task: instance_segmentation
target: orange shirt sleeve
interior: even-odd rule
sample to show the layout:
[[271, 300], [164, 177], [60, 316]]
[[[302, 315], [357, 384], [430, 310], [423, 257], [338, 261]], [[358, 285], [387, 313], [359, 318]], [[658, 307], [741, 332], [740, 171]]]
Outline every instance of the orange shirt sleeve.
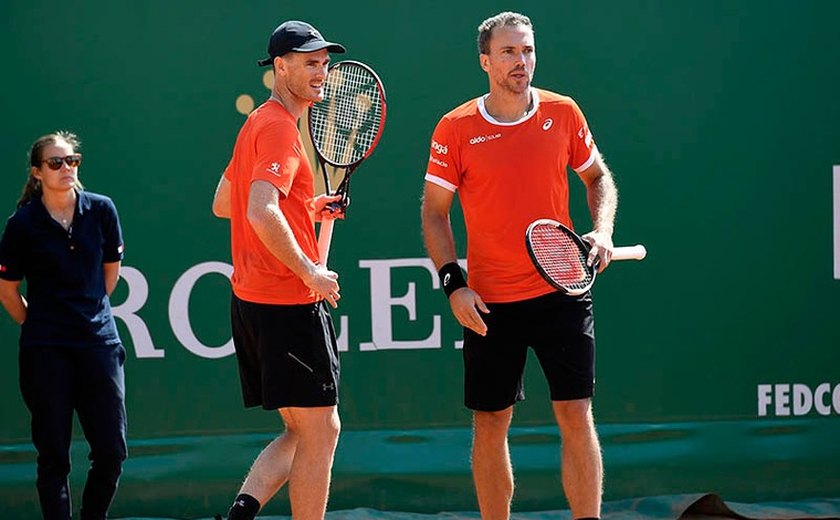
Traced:
[[573, 170], [580, 172], [587, 169], [594, 163], [597, 152], [593, 136], [583, 113], [575, 101], [571, 101], [570, 134], [571, 135], [570, 156], [569, 163]]
[[438, 124], [433, 134], [430, 149], [429, 161], [427, 167], [426, 180], [454, 192], [460, 184], [461, 176], [460, 154], [452, 122], [449, 118], [443, 118]]
[[303, 151], [300, 145], [297, 128], [289, 122], [285, 121], [268, 123], [255, 137], [255, 158], [251, 175], [251, 181], [262, 180], [269, 182], [279, 190], [284, 197], [288, 195], [303, 156]]

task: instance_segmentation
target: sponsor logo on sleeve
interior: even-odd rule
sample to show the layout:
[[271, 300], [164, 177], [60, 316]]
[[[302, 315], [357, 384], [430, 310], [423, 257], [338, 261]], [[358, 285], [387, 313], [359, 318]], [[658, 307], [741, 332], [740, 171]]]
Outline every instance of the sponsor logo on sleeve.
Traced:
[[273, 174], [278, 174], [281, 166], [280, 163], [276, 162], [272, 163], [270, 167], [265, 170]]
[[431, 147], [431, 149], [435, 152], [440, 155], [447, 155], [448, 153], [448, 145], [443, 145], [434, 140], [432, 140]]
[[430, 162], [444, 168], [448, 168], [448, 163], [437, 158], [430, 154], [429, 159]]

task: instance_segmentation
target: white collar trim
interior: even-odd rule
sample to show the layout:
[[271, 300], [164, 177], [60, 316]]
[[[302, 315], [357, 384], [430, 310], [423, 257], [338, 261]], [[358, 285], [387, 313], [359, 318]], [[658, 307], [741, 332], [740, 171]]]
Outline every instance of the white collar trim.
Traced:
[[519, 119], [511, 122], [501, 122], [492, 117], [487, 111], [485, 105], [485, 101], [489, 94], [486, 94], [477, 99], [477, 103], [479, 112], [486, 121], [492, 124], [502, 126], [515, 126], [533, 117], [539, 106], [539, 97], [538, 92], [535, 88], [530, 87], [530, 93], [533, 101], [533, 105], [530, 110]]

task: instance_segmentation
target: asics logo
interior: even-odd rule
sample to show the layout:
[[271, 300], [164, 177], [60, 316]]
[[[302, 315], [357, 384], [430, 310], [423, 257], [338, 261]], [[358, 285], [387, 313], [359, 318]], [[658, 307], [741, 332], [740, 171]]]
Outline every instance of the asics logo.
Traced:
[[431, 148], [437, 153], [441, 155], [447, 155], [448, 153], [448, 146], [446, 145], [442, 145], [434, 140], [432, 140]]
[[448, 272], [444, 277], [443, 282], [444, 287], [448, 286], [450, 282], [451, 278], [451, 276]]
[[474, 137], [469, 140], [469, 144], [473, 145], [476, 144], [482, 143], [496, 139], [500, 138], [502, 136], [501, 132], [496, 134], [492, 134], [477, 136]]
[[591, 131], [585, 126], [579, 129], [577, 133], [578, 137], [584, 140], [585, 146], [590, 149], [592, 145], [593, 137]]
[[541, 128], [545, 131], [549, 130], [552, 127], [553, 123], [553, 119], [551, 118], [547, 118], [544, 122]]

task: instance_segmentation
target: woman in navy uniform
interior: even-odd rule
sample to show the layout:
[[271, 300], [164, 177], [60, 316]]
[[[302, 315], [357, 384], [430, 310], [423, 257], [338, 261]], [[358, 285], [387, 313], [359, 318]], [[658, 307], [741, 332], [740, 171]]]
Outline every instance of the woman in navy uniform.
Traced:
[[[31, 416], [31, 437], [37, 452], [37, 487], [44, 520], [70, 520], [72, 512], [68, 480], [74, 409], [90, 447], [90, 467], [81, 502], [81, 520], [105, 519], [115, 493], [127, 451], [124, 372], [125, 352], [115, 327], [109, 297], [118, 280], [123, 251], [122, 235], [116, 208], [110, 198], [85, 191], [77, 176], [81, 158], [77, 136], [62, 131], [40, 137], [31, 147], [29, 175], [15, 212], [7, 221], [0, 244], [0, 302], [14, 321], [21, 325], [19, 359], [21, 393]], [[26, 297], [20, 291], [20, 283], [26, 279]]]

